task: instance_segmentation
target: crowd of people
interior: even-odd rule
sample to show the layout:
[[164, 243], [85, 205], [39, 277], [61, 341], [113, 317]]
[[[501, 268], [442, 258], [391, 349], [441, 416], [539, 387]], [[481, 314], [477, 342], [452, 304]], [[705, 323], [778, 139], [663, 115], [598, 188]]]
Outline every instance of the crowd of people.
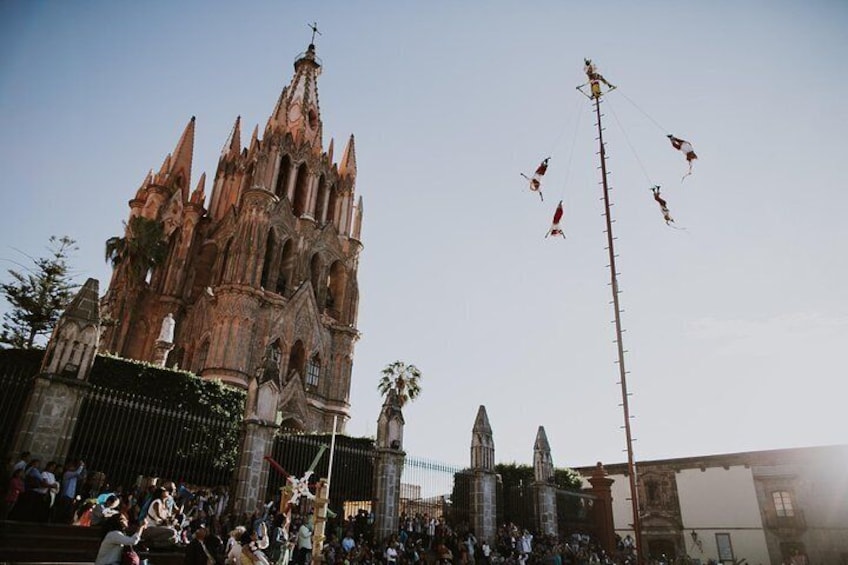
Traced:
[[[102, 473], [89, 472], [82, 460], [67, 460], [62, 466], [52, 461], [44, 463], [25, 452], [8, 470], [0, 518], [20, 521], [61, 523], [102, 529], [102, 540], [95, 564], [104, 565], [140, 562], [129, 548], [139, 551], [184, 551], [186, 565], [312, 565], [314, 522], [310, 502], [280, 511], [276, 501], [260, 502], [251, 514], [232, 515], [228, 508], [229, 499], [227, 487], [211, 488], [181, 484], [168, 480], [145, 479], [130, 488], [111, 487]], [[334, 565], [530, 565], [636, 564], [633, 538], [619, 539], [614, 554], [607, 554], [591, 536], [580, 532], [565, 539], [533, 533], [512, 523], [501, 524], [494, 540], [479, 539], [466, 523], [450, 524], [445, 517], [421, 513], [401, 514], [397, 533], [383, 539], [374, 539], [373, 515], [363, 508], [354, 515], [329, 518], [321, 551], [323, 563]]]

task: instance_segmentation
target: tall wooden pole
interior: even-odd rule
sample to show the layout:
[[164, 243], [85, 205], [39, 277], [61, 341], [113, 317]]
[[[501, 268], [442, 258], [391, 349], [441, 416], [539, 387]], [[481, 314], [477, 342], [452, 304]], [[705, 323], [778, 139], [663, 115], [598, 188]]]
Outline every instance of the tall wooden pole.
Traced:
[[620, 383], [626, 440], [626, 448], [628, 459], [628, 470], [634, 534], [637, 550], [637, 559], [639, 563], [644, 563], [644, 548], [642, 544], [641, 522], [639, 508], [636, 471], [634, 460], [633, 443], [630, 422], [631, 418], [629, 408], [629, 395], [627, 387], [621, 319], [616, 265], [609, 193], [608, 176], [606, 168], [606, 156], [603, 138], [602, 115], [600, 109], [600, 99], [601, 95], [599, 89], [591, 95], [594, 100], [597, 122], [601, 174], [602, 178], [603, 195], [611, 285], [615, 319], [616, 342], [617, 346]]

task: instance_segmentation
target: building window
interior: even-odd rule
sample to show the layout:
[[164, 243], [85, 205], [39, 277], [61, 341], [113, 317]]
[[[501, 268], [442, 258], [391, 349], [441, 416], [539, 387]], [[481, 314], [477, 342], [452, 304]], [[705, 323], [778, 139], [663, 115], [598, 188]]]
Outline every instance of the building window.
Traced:
[[723, 563], [726, 562], [735, 562], [734, 554], [731, 541], [731, 537], [729, 533], [716, 533], [715, 535], [719, 561]]
[[306, 386], [317, 387], [319, 381], [321, 365], [320, 356], [316, 354], [310, 359], [307, 368]]
[[772, 493], [775, 510], [778, 517], [790, 517], [794, 516], [794, 511], [790, 495], [790, 493], [786, 491], [777, 491]]

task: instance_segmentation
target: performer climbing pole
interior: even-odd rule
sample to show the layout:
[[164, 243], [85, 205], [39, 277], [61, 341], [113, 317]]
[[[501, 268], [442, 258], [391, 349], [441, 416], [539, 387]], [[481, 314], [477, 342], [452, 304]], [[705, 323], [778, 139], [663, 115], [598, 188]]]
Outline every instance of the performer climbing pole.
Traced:
[[[623, 339], [617, 270], [611, 214], [610, 193], [606, 163], [606, 149], [603, 137], [602, 114], [600, 108], [602, 97], [615, 88], [599, 73], [590, 59], [585, 59], [584, 70], [589, 81], [576, 88], [594, 102], [599, 148], [601, 178], [606, 226], [607, 246], [608, 253], [615, 327], [621, 393], [628, 460], [628, 472], [632, 513], [632, 524], [636, 543], [637, 563], [645, 563], [637, 487], [636, 469], [634, 461], [633, 442], [630, 420], [629, 399], [630, 394], [627, 387]], [[588, 93], [583, 90], [586, 86], [590, 87]], [[602, 88], [602, 84], [608, 88], [605, 92]]]

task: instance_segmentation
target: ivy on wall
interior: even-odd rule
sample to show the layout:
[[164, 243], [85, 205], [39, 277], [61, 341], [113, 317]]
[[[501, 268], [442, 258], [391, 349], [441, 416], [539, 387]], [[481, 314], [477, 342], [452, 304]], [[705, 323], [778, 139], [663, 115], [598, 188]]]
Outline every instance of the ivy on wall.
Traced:
[[245, 396], [244, 391], [229, 387], [220, 382], [200, 378], [186, 371], [168, 369], [142, 362], [105, 355], [98, 355], [93, 366], [89, 379], [91, 384], [157, 399], [175, 408], [180, 408], [192, 413], [209, 413], [232, 420], [234, 428], [238, 428], [243, 413]]

